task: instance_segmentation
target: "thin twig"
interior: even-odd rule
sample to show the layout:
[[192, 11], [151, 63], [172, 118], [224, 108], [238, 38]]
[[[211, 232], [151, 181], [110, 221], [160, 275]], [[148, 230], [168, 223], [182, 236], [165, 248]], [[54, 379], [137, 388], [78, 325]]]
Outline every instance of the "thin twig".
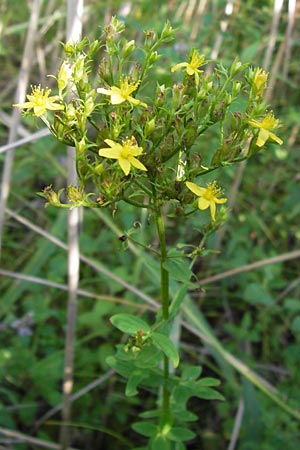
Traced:
[[[104, 267], [101, 263], [93, 261], [93, 260], [81, 254], [80, 256], [80, 260], [94, 269], [95, 271], [100, 273], [122, 286], [143, 300], [150, 305], [156, 307], [157, 303], [154, 299], [124, 280], [120, 278], [112, 272]], [[28, 220], [11, 210], [7, 208], [6, 212], [9, 216], [13, 218], [38, 234], [44, 237], [62, 249], [67, 250], [68, 248], [66, 244], [59, 239], [38, 226], [32, 223]]]
[[288, 5], [288, 22], [286, 30], [285, 39], [286, 44], [285, 49], [285, 54], [283, 68], [283, 78], [286, 82], [287, 81], [289, 66], [291, 57], [292, 39], [292, 33], [294, 28], [296, 16], [296, 0], [289, 0]]
[[[155, 311], [158, 307], [158, 303], [156, 307], [142, 304], [138, 304], [131, 301], [120, 298], [107, 295], [101, 295], [79, 288], [78, 288], [76, 292], [78, 296], [96, 300], [106, 301], [111, 303], [120, 304], [133, 307], [136, 309], [142, 308], [140, 309], [146, 310], [144, 309]], [[0, 275], [30, 283], [38, 284], [57, 289], [65, 291], [68, 291], [68, 285], [52, 281], [38, 277], [27, 274], [24, 274], [3, 269], [0, 268]]]
[[277, 34], [279, 23], [280, 16], [282, 9], [283, 4], [283, 0], [275, 0], [274, 3], [273, 21], [272, 22], [270, 36], [264, 60], [263, 67], [266, 70], [270, 69], [269, 68], [273, 52], [275, 47]]
[[[72, 395], [70, 397], [70, 401], [73, 402], [97, 387], [104, 383], [107, 379], [111, 378], [114, 374], [114, 370], [110, 370], [104, 374], [87, 385]], [[60, 404], [46, 412], [43, 416], [38, 419], [34, 426], [34, 429], [37, 430], [43, 423], [62, 409], [62, 404]]]
[[[26, 92], [31, 68], [31, 63], [33, 55], [34, 45], [38, 23], [39, 14], [42, 1], [40, 0], [33, 0], [32, 4], [28, 30], [21, 65], [18, 82], [18, 85], [15, 97], [15, 103], [20, 103], [24, 102]], [[0, 206], [0, 258], [1, 256], [2, 239], [4, 222], [5, 210], [9, 194], [12, 169], [14, 157], [14, 151], [12, 150], [6, 153], [6, 157], [4, 165], [1, 187]], [[15, 140], [20, 119], [20, 112], [18, 108], [14, 108], [12, 114], [12, 123], [9, 131], [8, 144], [9, 144]]]
[[297, 250], [289, 252], [283, 254], [268, 258], [238, 267], [203, 279], [199, 281], [200, 285], [210, 284], [217, 281], [230, 277], [232, 277], [238, 274], [256, 269], [272, 264], [279, 263], [293, 259], [300, 258], [300, 250]]
[[[34, 438], [25, 434], [9, 429], [2, 427], [0, 427], [0, 434], [14, 438], [20, 440], [21, 442], [25, 442], [39, 447], [51, 449], [58, 450], [60, 449], [60, 445], [52, 443], [38, 438]], [[68, 450], [79, 450], [70, 446]]]
[[[63, 423], [69, 423], [71, 420], [71, 395], [73, 390], [75, 341], [77, 314], [77, 293], [79, 281], [80, 254], [79, 247], [79, 237], [80, 209], [76, 208], [68, 211], [68, 299], [64, 363], [63, 389], [62, 410], [62, 417]], [[72, 40], [74, 43], [80, 40], [82, 31], [83, 0], [68, 0], [67, 5], [67, 30], [66, 35], [67, 41]], [[67, 151], [68, 185], [77, 184], [77, 175], [76, 171], [74, 149], [68, 146]], [[60, 431], [60, 442], [62, 450], [66, 450], [70, 447], [71, 437], [70, 427], [63, 424]]]
[[47, 128], [40, 130], [21, 139], [5, 145], [0, 147], [0, 154], [5, 152], [16, 148], [41, 138], [47, 136], [51, 134], [48, 128]]
[[236, 447], [241, 426], [243, 418], [244, 412], [244, 402], [243, 398], [240, 398], [234, 424], [233, 430], [231, 436], [230, 442], [228, 447], [227, 450], [234, 450]]

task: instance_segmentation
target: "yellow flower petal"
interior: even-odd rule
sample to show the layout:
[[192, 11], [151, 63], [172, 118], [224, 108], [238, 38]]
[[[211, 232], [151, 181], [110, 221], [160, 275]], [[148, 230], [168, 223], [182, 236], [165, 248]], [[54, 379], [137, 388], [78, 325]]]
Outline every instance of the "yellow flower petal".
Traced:
[[120, 166], [126, 176], [128, 175], [130, 171], [131, 165], [128, 159], [127, 159], [120, 157], [118, 160]]
[[173, 72], [178, 70], [182, 68], [183, 67], [189, 66], [188, 65], [188, 63], [187, 62], [183, 62], [181, 63], [180, 63], [176, 65], [171, 68], [171, 72]]
[[202, 196], [204, 192], [206, 189], [201, 187], [196, 184], [192, 182], [186, 182], [186, 185], [188, 188], [190, 190], [195, 194], [198, 196]]
[[259, 132], [258, 137], [256, 143], [256, 144], [258, 147], [262, 147], [269, 138], [270, 134], [270, 132], [262, 128], [261, 128]]
[[140, 156], [143, 152], [143, 148], [137, 146], [135, 138], [131, 137], [132, 138], [126, 138], [122, 143], [122, 145], [113, 141], [109, 139], [105, 139], [105, 143], [111, 147], [109, 148], [102, 148], [98, 151], [100, 156], [118, 160], [118, 162], [125, 175], [128, 175], [132, 166], [140, 170], [147, 171], [147, 168], [134, 156]]
[[215, 221], [216, 209], [216, 203], [213, 201], [211, 201], [210, 204], [210, 210], [211, 216], [213, 221]]
[[215, 181], [214, 182], [208, 183], [206, 188], [203, 188], [194, 183], [190, 182], [186, 182], [186, 186], [194, 193], [198, 196], [198, 209], [203, 210], [210, 208], [210, 213], [213, 221], [215, 221], [216, 208], [216, 204], [223, 204], [228, 200], [225, 198], [218, 198], [221, 192], [221, 190], [217, 185]]
[[138, 169], [143, 171], [147, 171], [147, 169], [139, 160], [134, 157], [132, 157], [128, 159], [131, 165]]
[[269, 132], [269, 134], [270, 138], [276, 142], [280, 145], [284, 144], [283, 143], [283, 142], [278, 136], [271, 132]]
[[198, 200], [198, 208], [202, 210], [204, 210], [208, 208], [210, 206], [211, 202], [211, 201], [208, 200], [203, 197], [200, 197]]

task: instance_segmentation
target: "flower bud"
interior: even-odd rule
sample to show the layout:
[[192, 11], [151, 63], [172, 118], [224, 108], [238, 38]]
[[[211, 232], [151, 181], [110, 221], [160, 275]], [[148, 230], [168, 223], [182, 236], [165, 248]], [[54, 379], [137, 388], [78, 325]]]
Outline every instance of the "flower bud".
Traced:
[[162, 38], [164, 42], [168, 42], [172, 40], [176, 31], [176, 30], [173, 29], [169, 21], [167, 21], [161, 33], [161, 38]]
[[95, 91], [92, 91], [85, 101], [84, 104], [84, 112], [86, 116], [90, 116], [94, 109], [95, 105], [94, 106], [94, 101]]
[[179, 108], [182, 104], [183, 94], [184, 89], [184, 85], [182, 83], [178, 83], [173, 85], [173, 94], [172, 105], [175, 110]]
[[65, 88], [72, 79], [72, 74], [73, 70], [69, 63], [66, 61], [64, 61], [59, 70], [57, 79], [58, 89], [60, 94]]
[[155, 52], [152, 52], [149, 58], [149, 63], [150, 65], [156, 62], [160, 57], [160, 55], [158, 55], [157, 51], [153, 51]]
[[145, 32], [145, 37], [144, 46], [146, 49], [150, 49], [154, 44], [157, 40], [157, 35], [153, 30], [149, 30]]
[[133, 40], [130, 41], [126, 41], [123, 47], [122, 51], [122, 55], [125, 59], [127, 57], [134, 51], [135, 47], [135, 41]]
[[240, 82], [235, 82], [233, 83], [232, 92], [232, 96], [234, 97], [238, 95], [241, 89], [242, 85]]
[[88, 53], [89, 57], [92, 57], [94, 53], [96, 53], [99, 49], [101, 46], [101, 42], [100, 42], [97, 40], [96, 40], [92, 42], [89, 47], [89, 51]]
[[60, 200], [60, 196], [63, 190], [62, 188], [57, 194], [54, 190], [53, 190], [51, 185], [46, 187], [45, 187], [40, 195], [42, 195], [48, 202], [48, 204], [55, 206], [60, 206], [61, 204]]
[[109, 25], [105, 27], [105, 31], [107, 35], [107, 37], [114, 37], [118, 34], [122, 33], [125, 29], [125, 25], [124, 22], [119, 21], [115, 16], [113, 16]]
[[230, 69], [230, 76], [233, 77], [242, 71], [246, 68], [247, 64], [243, 64], [239, 61], [237, 57], [234, 60]]
[[74, 42], [72, 42], [71, 40], [69, 41], [68, 42], [64, 44], [63, 49], [64, 47], [64, 51], [66, 55], [67, 56], [72, 56], [75, 52], [75, 47]]
[[155, 129], [155, 120], [154, 118], [152, 119], [151, 120], [146, 122], [144, 129], [144, 133], [145, 137], [148, 137]]
[[71, 122], [72, 121], [76, 120], [76, 109], [72, 103], [68, 103], [70, 104], [66, 105], [65, 116], [66, 120]]
[[85, 73], [85, 67], [84, 69], [85, 61], [85, 56], [81, 55], [80, 55], [75, 63], [74, 68], [74, 79], [75, 83], [79, 83], [82, 79], [83, 80]]
[[232, 130], [239, 130], [242, 124], [242, 113], [239, 111], [235, 111], [231, 119], [231, 126]]
[[110, 80], [110, 74], [109, 63], [108, 59], [104, 57], [101, 61], [99, 65], [99, 74], [102, 79], [107, 82], [111, 81]]
[[102, 174], [104, 170], [104, 166], [103, 163], [99, 163], [101, 164], [96, 165], [93, 169], [94, 174], [97, 175], [101, 175], [101, 172]]
[[87, 147], [87, 144], [84, 136], [79, 142], [75, 142], [76, 151], [77, 151], [79, 155], [83, 153], [85, 152], [83, 151], [85, 151]]
[[66, 190], [66, 194], [70, 202], [77, 203], [83, 200], [82, 196], [82, 192], [80, 191], [79, 187], [74, 185], [70, 185]]
[[157, 96], [155, 103], [156, 106], [163, 106], [165, 102], [165, 85], [159, 85], [157, 88], [156, 94]]

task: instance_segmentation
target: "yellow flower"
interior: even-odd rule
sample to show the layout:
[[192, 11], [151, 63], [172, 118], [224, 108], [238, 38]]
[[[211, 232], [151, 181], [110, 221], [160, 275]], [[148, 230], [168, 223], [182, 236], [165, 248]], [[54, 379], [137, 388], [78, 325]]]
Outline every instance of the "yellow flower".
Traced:
[[201, 187], [194, 183], [190, 182], [186, 182], [186, 185], [188, 188], [190, 190], [199, 197], [198, 202], [198, 209], [203, 210], [210, 208], [210, 213], [213, 221], [215, 221], [216, 208], [216, 204], [222, 204], [228, 201], [226, 198], [218, 198], [222, 191], [217, 185], [218, 184], [214, 181], [207, 184], [206, 188]]
[[191, 76], [191, 75], [195, 75], [196, 86], [199, 82], [199, 73], [204, 72], [200, 70], [198, 68], [206, 63], [205, 58], [205, 56], [200, 54], [197, 50], [193, 50], [193, 51], [190, 62], [186, 62], [180, 63], [172, 67], [171, 70], [173, 72], [183, 67], [186, 67], [186, 73]]
[[102, 148], [98, 151], [100, 156], [118, 160], [118, 162], [125, 175], [128, 175], [132, 166], [140, 170], [147, 171], [147, 168], [135, 157], [143, 154], [143, 147], [138, 147], [134, 137], [130, 137], [132, 138], [127, 138], [120, 144], [106, 138], [104, 142], [110, 146], [110, 148]]
[[257, 90], [257, 93], [261, 92], [266, 86], [266, 85], [268, 78], [268, 73], [262, 69], [261, 68], [257, 68], [255, 71], [253, 79], [254, 84]]
[[109, 89], [101, 88], [97, 88], [97, 92], [105, 95], [109, 95], [111, 98], [111, 104], [115, 105], [116, 104], [120, 104], [126, 101], [130, 102], [134, 105], [138, 105], [142, 106], [147, 107], [147, 105], [139, 100], [134, 98], [130, 94], [134, 92], [137, 88], [140, 82], [133, 83], [129, 83], [127, 76], [123, 81], [120, 81], [120, 87], [113, 86]]
[[54, 103], [60, 98], [56, 96], [49, 97], [51, 90], [47, 88], [45, 89], [41, 89], [40, 85], [32, 87], [32, 93], [27, 95], [27, 99], [30, 101], [20, 104], [15, 104], [12, 106], [18, 107], [22, 109], [33, 109], [35, 116], [39, 117], [43, 115], [47, 110], [63, 110], [64, 106], [58, 103]]
[[279, 120], [275, 118], [272, 112], [269, 112], [262, 121], [258, 121], [253, 119], [248, 122], [251, 126], [255, 127], [260, 129], [256, 143], [257, 147], [262, 147], [266, 142], [269, 138], [276, 142], [280, 145], [284, 142], [283, 141], [271, 131], [269, 131], [277, 128], [279, 124]]

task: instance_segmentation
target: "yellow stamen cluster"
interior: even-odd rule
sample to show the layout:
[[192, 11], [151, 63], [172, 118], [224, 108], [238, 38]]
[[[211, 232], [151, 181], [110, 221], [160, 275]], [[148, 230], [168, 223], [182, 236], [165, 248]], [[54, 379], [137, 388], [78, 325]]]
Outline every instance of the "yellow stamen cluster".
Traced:
[[15, 104], [12, 106], [18, 107], [22, 109], [33, 109], [34, 114], [38, 117], [42, 116], [47, 110], [64, 110], [64, 105], [55, 102], [60, 98], [58, 96], [54, 96], [50, 97], [51, 90], [47, 88], [43, 89], [39, 86], [32, 86], [32, 93], [27, 95], [28, 102], [25, 102], [21, 104]]

